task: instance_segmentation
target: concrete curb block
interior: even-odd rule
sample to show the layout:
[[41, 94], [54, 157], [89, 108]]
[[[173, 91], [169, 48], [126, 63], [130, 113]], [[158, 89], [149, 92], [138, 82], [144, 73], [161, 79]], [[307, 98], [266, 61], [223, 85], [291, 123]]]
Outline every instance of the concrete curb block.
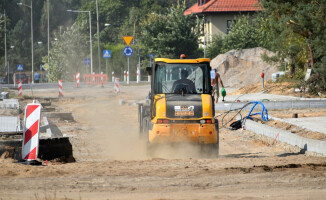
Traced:
[[249, 120], [247, 120], [245, 124], [246, 129], [265, 136], [284, 142], [293, 146], [297, 146], [302, 149], [324, 155], [326, 155], [326, 141], [315, 140], [302, 137], [284, 130], [282, 130], [262, 124]]
[[[266, 108], [267, 109], [291, 109], [310, 108], [326, 108], [326, 101], [324, 100], [311, 100], [307, 101], [268, 101], [262, 102]], [[215, 104], [215, 110], [223, 110], [238, 109], [242, 107], [249, 102], [231, 102], [229, 103], [221, 103]], [[245, 108], [245, 110], [249, 110], [253, 106], [249, 106]], [[262, 106], [256, 106], [258, 109]]]
[[43, 117], [43, 122], [45, 123], [41, 126], [40, 127], [40, 133], [42, 137], [50, 138], [52, 137], [52, 133], [49, 123], [47, 119], [47, 117]]

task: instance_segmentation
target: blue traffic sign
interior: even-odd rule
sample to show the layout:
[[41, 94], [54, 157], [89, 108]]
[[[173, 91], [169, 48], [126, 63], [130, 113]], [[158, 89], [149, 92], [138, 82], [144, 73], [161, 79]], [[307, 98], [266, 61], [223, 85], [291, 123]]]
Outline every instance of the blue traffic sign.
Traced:
[[109, 50], [103, 50], [103, 58], [111, 58], [111, 51]]
[[90, 66], [90, 59], [89, 58], [85, 58], [84, 60], [84, 64], [88, 66], [89, 64]]
[[17, 71], [23, 71], [23, 65], [22, 64], [18, 64], [17, 67]]
[[126, 46], [123, 51], [124, 55], [128, 57], [132, 56], [133, 54], [133, 50], [130, 46]]
[[154, 57], [156, 55], [154, 54], [149, 54], [146, 56], [150, 57]]

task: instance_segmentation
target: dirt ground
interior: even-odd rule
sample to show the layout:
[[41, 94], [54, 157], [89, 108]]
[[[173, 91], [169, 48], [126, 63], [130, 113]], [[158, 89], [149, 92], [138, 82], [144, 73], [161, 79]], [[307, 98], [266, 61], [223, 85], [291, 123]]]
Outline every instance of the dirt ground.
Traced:
[[[66, 136], [70, 136], [76, 161], [72, 163], [64, 163], [56, 161], [49, 161], [48, 166], [28, 166], [15, 163], [13, 159], [0, 159], [0, 199], [47, 199], [51, 200], [72, 199], [153, 199], [157, 200], [178, 199], [242, 199], [324, 199], [326, 192], [326, 161], [325, 157], [302, 154], [298, 150], [279, 143], [271, 144], [261, 141], [258, 136], [248, 131], [232, 131], [226, 128], [220, 129], [220, 154], [219, 158], [202, 154], [197, 146], [187, 145], [161, 147], [155, 154], [150, 156], [146, 151], [146, 141], [138, 137], [137, 116], [137, 107], [134, 102], [143, 99], [148, 94], [149, 85], [122, 87], [120, 95], [115, 95], [112, 88], [106, 88], [94, 87], [90, 89], [77, 89], [69, 91], [65, 91], [63, 99], [55, 103], [57, 110], [64, 112], [72, 112], [75, 122], [58, 121], [58, 126]], [[34, 92], [35, 96], [57, 96], [57, 90], [40, 90]], [[119, 99], [125, 99], [127, 103], [119, 106]]]

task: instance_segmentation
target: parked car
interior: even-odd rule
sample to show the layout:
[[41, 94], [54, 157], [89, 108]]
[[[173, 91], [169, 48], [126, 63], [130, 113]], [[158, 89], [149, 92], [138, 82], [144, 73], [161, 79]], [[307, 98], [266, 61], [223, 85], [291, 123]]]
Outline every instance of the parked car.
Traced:
[[27, 73], [21, 72], [17, 72], [19, 73], [15, 73], [14, 76], [14, 80], [17, 85], [18, 82], [22, 82], [23, 84], [28, 83], [29, 83], [29, 77], [25, 74]]

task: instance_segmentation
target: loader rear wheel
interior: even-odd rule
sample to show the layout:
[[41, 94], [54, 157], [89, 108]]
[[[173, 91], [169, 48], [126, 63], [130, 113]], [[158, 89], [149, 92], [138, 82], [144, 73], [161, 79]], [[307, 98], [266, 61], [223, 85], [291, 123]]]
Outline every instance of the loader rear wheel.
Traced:
[[204, 152], [204, 155], [209, 157], [216, 158], [219, 156], [219, 142], [218, 142], [214, 144], [202, 144], [201, 146], [201, 150], [203, 154]]
[[145, 117], [146, 118], [143, 118], [142, 124], [141, 137], [148, 137], [149, 129], [149, 125], [150, 121], [149, 118]]

